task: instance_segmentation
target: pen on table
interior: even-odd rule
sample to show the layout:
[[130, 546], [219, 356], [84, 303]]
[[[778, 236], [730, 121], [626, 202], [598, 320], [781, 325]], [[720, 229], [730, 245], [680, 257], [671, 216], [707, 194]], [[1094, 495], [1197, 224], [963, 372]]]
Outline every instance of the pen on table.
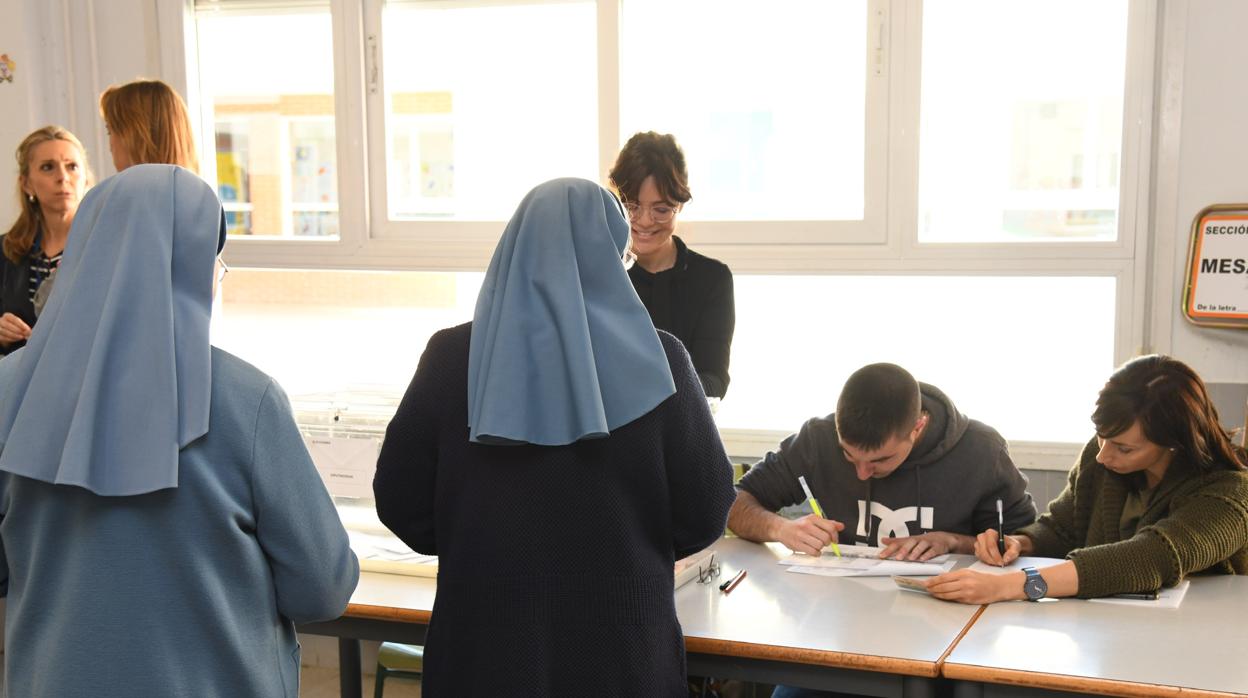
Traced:
[[726, 594], [731, 592], [740, 582], [746, 575], [746, 569], [741, 569], [740, 571], [727, 581], [723, 582], [719, 587], [720, 590]]
[[1136, 600], [1159, 600], [1159, 592], [1141, 592], [1139, 593], [1121, 593], [1112, 595], [1112, 598]]
[[[827, 518], [817, 500], [814, 496], [805, 480], [804, 476], [798, 476], [799, 482], [808, 500], [811, 504], [813, 512], [821, 518], [826, 519]], [[832, 541], [831, 546], [834, 553], [839, 559], [842, 556], [836, 541]]]
[[997, 499], [996, 502], [998, 517], [998, 551], [1004, 561], [1005, 554], [1006, 550], [1003, 515], [1003, 504], [1001, 499]]

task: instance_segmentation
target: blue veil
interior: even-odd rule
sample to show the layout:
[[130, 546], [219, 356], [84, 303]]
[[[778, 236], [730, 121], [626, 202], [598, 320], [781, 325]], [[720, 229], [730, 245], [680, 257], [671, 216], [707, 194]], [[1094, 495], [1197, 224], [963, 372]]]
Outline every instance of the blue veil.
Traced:
[[621, 264], [621, 255], [629, 239], [629, 225], [612, 194], [591, 181], [567, 178], [548, 181], [529, 192], [508, 224], [491, 261], [475, 309], [469, 354], [468, 393], [470, 440], [478, 443], [564, 445], [583, 439], [606, 437], [610, 431], [647, 413], [676, 391], [660, 338]]
[[210, 185], [189, 171], [170, 165], [137, 165], [99, 183], [84, 198], [75, 217], [54, 290], [26, 346], [0, 361], [0, 470], [50, 483], [76, 485], [103, 496], [134, 495], [177, 486], [179, 451], [207, 432], [211, 392], [209, 328], [215, 255], [225, 239], [220, 205]]

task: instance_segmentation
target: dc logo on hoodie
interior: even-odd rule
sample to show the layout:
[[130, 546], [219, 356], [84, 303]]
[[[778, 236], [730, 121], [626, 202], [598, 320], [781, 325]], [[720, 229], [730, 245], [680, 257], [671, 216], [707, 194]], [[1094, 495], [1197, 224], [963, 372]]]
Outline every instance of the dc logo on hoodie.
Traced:
[[[872, 528], [877, 532], [877, 541], [885, 537], [905, 537], [917, 534], [923, 530], [933, 530], [934, 508], [929, 506], [922, 507], [916, 512], [916, 506], [902, 507], [895, 511], [877, 502], [871, 502], [871, 515], [879, 520], [879, 525]], [[858, 500], [858, 513], [857, 536], [866, 538], [867, 534], [865, 525], [867, 518], [865, 514], [866, 500]], [[908, 523], [916, 521], [917, 515], [921, 515], [920, 531], [912, 533], [909, 528]]]

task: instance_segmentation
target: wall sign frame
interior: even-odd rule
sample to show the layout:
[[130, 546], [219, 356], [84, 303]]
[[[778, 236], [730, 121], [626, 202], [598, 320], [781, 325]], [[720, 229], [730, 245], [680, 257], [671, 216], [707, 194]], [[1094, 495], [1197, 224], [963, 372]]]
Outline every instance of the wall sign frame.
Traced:
[[1206, 207], [1197, 214], [1192, 223], [1187, 261], [1186, 282], [1183, 289], [1182, 306], [1184, 316], [1194, 324], [1203, 326], [1248, 329], [1248, 203], [1242, 204], [1215, 204]]

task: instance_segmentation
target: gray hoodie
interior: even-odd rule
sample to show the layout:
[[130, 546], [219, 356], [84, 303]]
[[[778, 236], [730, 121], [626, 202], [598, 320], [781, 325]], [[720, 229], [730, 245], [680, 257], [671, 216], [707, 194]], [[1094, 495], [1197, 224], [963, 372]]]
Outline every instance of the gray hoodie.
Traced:
[[803, 475], [828, 517], [846, 525], [839, 541], [851, 544], [878, 545], [881, 537], [902, 537], [935, 530], [972, 535], [997, 526], [996, 499], [1003, 500], [1005, 529], [1008, 534], [1035, 521], [1037, 512], [1024, 476], [1011, 461], [1004, 439], [991, 427], [962, 415], [944, 393], [930, 385], [920, 383], [922, 406], [930, 415], [928, 426], [906, 460], [888, 477], [860, 481], [841, 449], [833, 415], [811, 419], [743, 476], [737, 487], [753, 495], [764, 508], [774, 511], [806, 500], [797, 478]]

